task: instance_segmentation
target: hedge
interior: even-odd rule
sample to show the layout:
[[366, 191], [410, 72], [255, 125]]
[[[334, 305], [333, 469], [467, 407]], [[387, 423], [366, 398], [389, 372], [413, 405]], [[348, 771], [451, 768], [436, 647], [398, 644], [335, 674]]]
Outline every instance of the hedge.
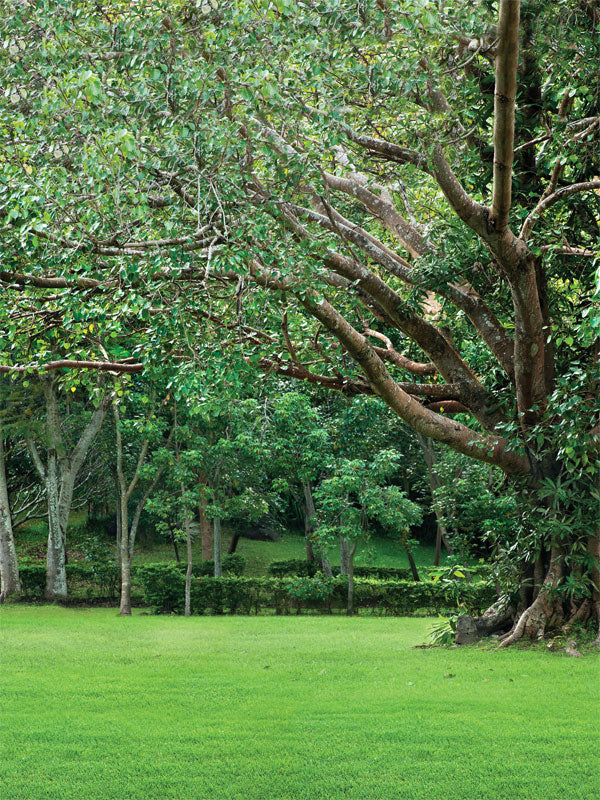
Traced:
[[[307, 561], [302, 559], [291, 559], [289, 560], [272, 562], [269, 566], [268, 570], [270, 574], [276, 577], [292, 576], [307, 577], [313, 577], [322, 570], [320, 563]], [[400, 568], [365, 566], [354, 566], [354, 578], [372, 578], [382, 580], [412, 580], [412, 574], [410, 568]]]
[[[305, 610], [327, 613], [346, 607], [347, 577], [340, 576], [329, 579], [319, 576], [313, 578], [300, 576], [281, 578], [207, 577], [193, 578], [191, 586], [191, 607], [194, 614], [255, 613], [274, 611], [278, 614], [300, 613]], [[438, 612], [462, 605], [466, 611], [476, 613], [489, 606], [496, 598], [495, 589], [489, 584], [481, 581], [468, 583], [421, 581], [385, 581], [357, 578], [354, 582], [354, 605], [356, 610], [368, 610], [375, 614], [403, 615], [422, 610]], [[185, 577], [176, 565], [150, 564], [138, 569], [138, 579], [144, 591], [145, 602], [157, 613], [183, 613]]]
[[[319, 562], [309, 562], [303, 559], [290, 559], [282, 561], [275, 561], [270, 564], [268, 570], [270, 574], [276, 577], [294, 576], [313, 577], [323, 570]], [[413, 580], [412, 573], [409, 568], [402, 568], [367, 566], [354, 566], [354, 578], [372, 578], [382, 580]], [[493, 576], [493, 568], [490, 564], [480, 563], [475, 565], [462, 568], [468, 579], [475, 578], [482, 580], [490, 580]], [[418, 568], [422, 578], [429, 575], [430, 571], [443, 573], [452, 569], [422, 567]]]
[[[70, 592], [82, 590], [91, 595], [110, 597], [115, 597], [120, 583], [120, 576], [116, 564], [107, 565], [84, 562], [74, 562], [66, 565], [67, 581]], [[30, 564], [24, 563], [18, 568], [24, 597], [41, 598], [45, 595], [46, 575], [46, 567], [42, 564]], [[240, 577], [243, 573], [246, 562], [245, 557], [237, 553], [223, 557], [222, 570], [225, 575]], [[207, 560], [194, 565], [192, 574], [196, 577], [213, 575], [215, 561]], [[171, 566], [183, 576], [187, 568], [185, 562], [155, 566]], [[134, 565], [131, 569], [132, 579], [137, 582], [138, 572], [145, 567]]]

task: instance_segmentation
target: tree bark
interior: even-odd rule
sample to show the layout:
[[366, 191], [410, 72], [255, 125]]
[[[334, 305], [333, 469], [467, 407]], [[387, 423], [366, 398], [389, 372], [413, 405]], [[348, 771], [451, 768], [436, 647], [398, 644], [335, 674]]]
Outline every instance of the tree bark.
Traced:
[[347, 567], [348, 583], [347, 606], [347, 615], [349, 616], [353, 615], [354, 583], [354, 557], [357, 544], [356, 539], [350, 542], [346, 542], [347, 552]]
[[340, 537], [339, 541], [340, 551], [340, 575], [349, 575], [349, 556], [348, 541], [344, 537]]
[[409, 544], [405, 540], [404, 545], [405, 551], [408, 559], [412, 575], [415, 582], [419, 582], [420, 578], [412, 552]]
[[[187, 514], [185, 520], [186, 542], [186, 547], [187, 563], [185, 583], [185, 608], [184, 613], [187, 618], [191, 615], [191, 583], [193, 567], [192, 539], [190, 519]], [[182, 482], [181, 488], [182, 499], [185, 500], [185, 489]]]
[[222, 543], [221, 530], [221, 521], [219, 518], [215, 517], [213, 521], [213, 547], [214, 569], [214, 577], [222, 577], [222, 570], [221, 547]]
[[58, 457], [55, 449], [51, 448], [48, 453], [46, 472], [46, 490], [48, 510], [48, 524], [49, 528], [46, 565], [46, 588], [45, 595], [47, 600], [59, 600], [67, 598], [66, 559], [66, 543], [61, 523], [59, 482], [58, 471]]
[[436, 518], [436, 539], [434, 561], [434, 566], [439, 566], [439, 562], [441, 554], [441, 546], [443, 542], [449, 554], [453, 553], [448, 541], [448, 534], [446, 529], [442, 522], [442, 516], [435, 503], [435, 490], [440, 487], [440, 482], [438, 477], [433, 468], [436, 460], [435, 451], [432, 440], [417, 433], [416, 436], [422, 450], [427, 471], [431, 495], [434, 511]]
[[16, 550], [14, 541], [6, 475], [4, 449], [3, 434], [0, 426], [0, 603], [10, 598], [16, 598], [20, 595], [21, 589]]
[[[206, 499], [204, 495], [198, 505], [198, 516], [201, 534], [202, 560], [210, 560], [213, 555], [213, 547], [212, 530], [210, 522], [206, 516]], [[205, 481], [200, 479], [201, 486], [205, 487], [206, 485]]]
[[544, 582], [535, 600], [519, 616], [510, 632], [501, 640], [500, 647], [507, 647], [520, 639], [525, 635], [532, 639], [542, 639], [547, 631], [559, 627], [563, 621], [563, 614], [560, 604], [560, 599], [556, 597], [555, 590], [562, 577], [562, 557], [558, 547], [553, 545], [550, 556], [550, 562]]
[[[305, 532], [307, 525], [311, 533], [312, 533], [316, 511], [310, 482], [306, 481], [302, 483], [304, 498], [305, 522]], [[324, 548], [319, 546], [318, 549], [324, 576], [328, 578], [332, 578], [332, 571], [330, 563]]]

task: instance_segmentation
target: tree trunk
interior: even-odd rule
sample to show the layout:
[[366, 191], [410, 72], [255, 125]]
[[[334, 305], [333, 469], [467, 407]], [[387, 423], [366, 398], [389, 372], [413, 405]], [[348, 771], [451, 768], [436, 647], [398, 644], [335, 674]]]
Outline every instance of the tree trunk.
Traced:
[[349, 558], [348, 541], [344, 537], [340, 537], [339, 541], [340, 549], [340, 575], [349, 575]]
[[448, 542], [448, 536], [447, 531], [441, 520], [442, 516], [435, 503], [435, 490], [440, 487], [440, 482], [433, 468], [435, 463], [436, 458], [435, 451], [432, 440], [417, 433], [416, 436], [422, 450], [427, 471], [432, 501], [437, 524], [435, 552], [434, 559], [434, 566], [439, 566], [439, 562], [441, 554], [441, 546], [443, 541], [448, 553], [452, 554], [452, 549]]
[[60, 515], [59, 487], [58, 476], [58, 459], [55, 449], [49, 449], [46, 473], [46, 489], [48, 512], [48, 524], [49, 528], [46, 567], [46, 589], [45, 593], [46, 599], [51, 601], [65, 599], [67, 595], [66, 562], [65, 544]]
[[[187, 563], [185, 583], [185, 608], [184, 613], [187, 618], [191, 615], [191, 584], [193, 565], [192, 540], [191, 527], [191, 521], [186, 514], [185, 522], [186, 540], [186, 547]], [[185, 490], [183, 482], [181, 488], [182, 500], [185, 501]]]
[[357, 544], [355, 540], [349, 543], [346, 540], [347, 567], [348, 583], [347, 606], [347, 615], [349, 616], [353, 615], [354, 582], [354, 556]]
[[127, 546], [123, 546], [126, 542], [125, 537], [122, 538], [121, 559], [121, 590], [119, 616], [131, 616], [131, 560]]
[[315, 561], [315, 554], [311, 539], [313, 525], [313, 521], [315, 512], [311, 489], [309, 482], [303, 482], [302, 485], [304, 496], [304, 526], [305, 532], [306, 554], [307, 561], [311, 562]]
[[117, 479], [116, 488], [116, 537], [117, 559], [119, 574], [121, 571], [121, 552], [122, 528], [121, 493]]
[[[305, 513], [305, 534], [308, 527], [312, 534], [314, 520], [316, 513], [310, 482], [307, 481], [302, 483], [305, 503], [304, 505]], [[317, 546], [324, 576], [330, 578], [333, 576], [331, 566], [325, 550], [321, 546]], [[309, 541], [307, 538], [307, 557], [308, 555], [308, 547]]]
[[420, 580], [419, 574], [412, 553], [411, 549], [408, 543], [404, 541], [404, 546], [407, 557], [410, 567], [413, 579], [415, 582], [419, 582]]
[[214, 577], [222, 577], [221, 541], [221, 521], [218, 517], [213, 520], [213, 546], [214, 568]]
[[532, 639], [542, 639], [547, 631], [560, 627], [563, 621], [563, 613], [560, 599], [556, 594], [555, 590], [562, 577], [562, 556], [558, 547], [554, 546], [551, 551], [549, 567], [545, 579], [535, 600], [519, 616], [510, 632], [503, 637], [499, 647], [506, 647], [517, 641], [525, 635]]
[[[203, 497], [198, 506], [198, 516], [201, 534], [202, 558], [204, 560], [210, 560], [213, 555], [213, 546], [212, 531], [210, 522], [206, 516], [206, 501]], [[205, 485], [202, 481], [201, 485]]]
[[14, 540], [6, 477], [3, 438], [2, 431], [0, 427], [0, 604], [11, 597], [18, 597], [21, 591], [16, 550]]

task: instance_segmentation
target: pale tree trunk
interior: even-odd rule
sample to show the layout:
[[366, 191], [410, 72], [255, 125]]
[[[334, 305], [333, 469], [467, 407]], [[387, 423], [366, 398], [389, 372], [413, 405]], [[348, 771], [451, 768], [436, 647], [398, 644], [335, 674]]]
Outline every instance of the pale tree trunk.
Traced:
[[122, 530], [121, 493], [118, 478], [115, 472], [116, 486], [116, 545], [118, 569], [120, 575], [121, 569], [121, 552]]
[[56, 451], [51, 449], [48, 454], [46, 470], [46, 486], [48, 522], [49, 529], [47, 549], [46, 572], [46, 599], [50, 600], [65, 599], [67, 595], [66, 562], [66, 542], [61, 524], [60, 505], [60, 496], [58, 472], [58, 462]]
[[213, 547], [214, 569], [214, 577], [222, 577], [222, 565], [221, 548], [222, 544], [221, 527], [221, 520], [216, 516], [213, 521]]
[[17, 557], [13, 533], [5, 466], [3, 435], [0, 426], [0, 603], [12, 597], [19, 597], [21, 590]]
[[357, 545], [356, 539], [349, 542], [346, 541], [347, 566], [348, 583], [347, 606], [347, 615], [352, 616], [354, 609], [353, 598], [354, 600], [354, 557]]
[[[310, 482], [306, 481], [302, 483], [304, 497], [305, 525], [305, 534], [307, 530], [312, 533], [314, 521], [316, 513]], [[332, 571], [330, 563], [325, 551], [322, 547], [318, 547], [319, 555], [324, 576], [328, 578], [332, 578]], [[307, 555], [308, 553], [308, 543], [307, 545]]]
[[[588, 537], [588, 551], [592, 561], [591, 577], [592, 581], [592, 614], [595, 618], [598, 626], [598, 632], [594, 642], [598, 646], [600, 646], [600, 507], [597, 511], [595, 524], [596, 532]], [[600, 491], [600, 475], [597, 482], [597, 486]]]
[[[187, 563], [185, 583], [185, 609], [184, 613], [187, 618], [191, 615], [191, 583], [193, 567], [192, 539], [190, 519], [187, 514], [185, 520], [186, 542], [186, 547]], [[182, 499], [185, 499], [185, 490], [182, 482], [181, 487]]]
[[448, 542], [448, 536], [447, 531], [441, 520], [441, 514], [435, 503], [435, 490], [439, 488], [441, 484], [438, 477], [433, 468], [435, 463], [435, 452], [432, 440], [417, 433], [416, 436], [421, 447], [426, 465], [432, 500], [434, 503], [434, 511], [436, 518], [437, 526], [434, 562], [434, 566], [438, 566], [441, 554], [442, 541], [448, 552], [452, 555], [452, 550]]
[[67, 598], [66, 559], [66, 542], [68, 521], [72, 503], [75, 482], [89, 450], [103, 423], [109, 403], [108, 395], [104, 394], [98, 406], [93, 412], [78, 441], [70, 454], [66, 453], [61, 431], [55, 381], [50, 378], [43, 378], [42, 383], [46, 404], [46, 432], [47, 460], [45, 466], [32, 437], [26, 438], [30, 455], [44, 485], [47, 499], [48, 523], [49, 530], [47, 554], [46, 599], [51, 600], [61, 600]]

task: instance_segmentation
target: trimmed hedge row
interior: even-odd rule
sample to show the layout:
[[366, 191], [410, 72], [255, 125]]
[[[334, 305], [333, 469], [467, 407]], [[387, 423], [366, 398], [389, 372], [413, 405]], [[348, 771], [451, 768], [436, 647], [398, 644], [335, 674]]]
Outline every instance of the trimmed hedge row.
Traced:
[[[294, 576], [313, 577], [323, 569], [318, 562], [309, 562], [303, 559], [290, 559], [272, 562], [269, 566], [268, 570], [270, 574], [276, 577]], [[412, 573], [409, 568], [402, 568], [367, 566], [354, 566], [354, 578], [370, 578], [382, 580], [413, 580]], [[492, 579], [493, 567], [488, 564], [481, 563], [461, 568], [469, 579], [474, 578], [482, 580]], [[420, 567], [419, 571], [422, 576], [427, 575], [430, 571], [437, 572], [437, 568]], [[442, 568], [438, 571], [443, 574], [445, 570]]]
[[[318, 576], [286, 578], [219, 578], [203, 577], [193, 579], [191, 587], [191, 607], [194, 614], [210, 613], [215, 614], [252, 614], [274, 610], [276, 614], [300, 613], [305, 610], [327, 613], [346, 607], [347, 577], [340, 576], [329, 579]], [[489, 606], [496, 598], [495, 588], [484, 582], [457, 583], [424, 581], [382, 581], [358, 578], [354, 583], [354, 605], [356, 610], [369, 610], [374, 614], [401, 615], [423, 610], [438, 612], [461, 605], [469, 612], [476, 613]], [[144, 591], [145, 602], [157, 613], [182, 613], [184, 606], [184, 575], [175, 565], [149, 564], [138, 569], [138, 579]]]
[[[291, 559], [282, 561], [275, 561], [270, 564], [268, 570], [270, 574], [276, 577], [294, 576], [305, 577], [313, 577], [322, 570], [320, 563], [307, 561], [302, 559]], [[364, 566], [354, 566], [354, 578], [372, 578], [382, 580], [412, 580], [412, 574], [410, 568], [399, 568]]]
[[[73, 562], [66, 565], [67, 580], [69, 591], [84, 590], [89, 594], [115, 597], [119, 587], [120, 577], [117, 565], [96, 565], [92, 563]], [[46, 580], [46, 568], [44, 564], [22, 564], [19, 569], [23, 595], [32, 598], [40, 598], [44, 596]], [[245, 570], [246, 559], [240, 553], [224, 556], [222, 563], [223, 574], [235, 577], [241, 576]], [[214, 561], [208, 560], [194, 565], [192, 574], [196, 577], [211, 576], [214, 571]], [[186, 571], [186, 563], [177, 563], [170, 565], [153, 565], [171, 567], [176, 570], [183, 576]], [[135, 564], [131, 569], [132, 579], [137, 582], [139, 572], [145, 568]]]

